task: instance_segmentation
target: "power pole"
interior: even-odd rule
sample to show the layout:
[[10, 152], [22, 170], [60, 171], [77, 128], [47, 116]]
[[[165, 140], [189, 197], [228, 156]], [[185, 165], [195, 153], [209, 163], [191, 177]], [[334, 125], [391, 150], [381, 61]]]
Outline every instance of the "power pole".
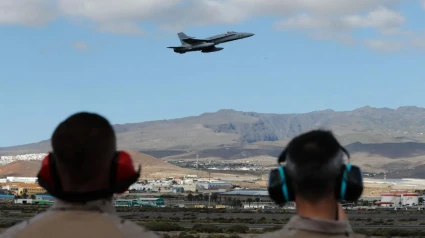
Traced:
[[210, 207], [211, 193], [210, 191], [209, 193], [209, 198], [208, 207]]

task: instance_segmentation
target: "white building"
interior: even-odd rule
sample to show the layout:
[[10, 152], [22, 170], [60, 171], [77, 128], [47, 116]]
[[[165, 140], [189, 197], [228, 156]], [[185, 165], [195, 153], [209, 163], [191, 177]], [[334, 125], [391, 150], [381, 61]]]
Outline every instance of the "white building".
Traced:
[[134, 184], [130, 186], [129, 189], [130, 190], [134, 189], [140, 191], [146, 191], [153, 190], [153, 188], [152, 184], [145, 184], [147, 185], [141, 184]]
[[184, 191], [188, 191], [195, 192], [196, 190], [196, 184], [192, 184], [194, 183], [190, 184], [187, 184], [179, 185], [179, 187], [183, 187], [184, 189]]
[[6, 177], [7, 182], [12, 182], [29, 183], [37, 183], [38, 180], [37, 177]]
[[185, 178], [183, 179], [195, 179], [195, 180], [199, 178], [198, 175], [187, 175], [183, 177]]
[[217, 181], [206, 181], [204, 182], [197, 182], [196, 184], [196, 188], [199, 190], [211, 190], [226, 189], [230, 189], [233, 187], [232, 183]]
[[419, 204], [419, 194], [417, 193], [410, 193], [406, 191], [392, 191], [389, 193], [385, 193], [381, 194], [381, 201], [375, 203], [378, 205], [382, 207], [395, 207], [410, 206], [414, 206]]

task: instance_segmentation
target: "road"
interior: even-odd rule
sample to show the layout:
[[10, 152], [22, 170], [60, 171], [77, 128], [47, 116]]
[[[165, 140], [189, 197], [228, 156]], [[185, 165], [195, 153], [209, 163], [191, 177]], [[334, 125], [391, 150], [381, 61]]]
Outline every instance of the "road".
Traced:
[[[406, 230], [423, 229], [424, 227], [425, 226], [415, 225], [404, 226], [396, 225], [384, 225], [380, 226], [372, 225], [362, 225], [358, 226], [353, 226], [353, 228], [359, 229], [376, 229], [380, 228], [399, 229], [408, 229]], [[260, 229], [278, 226], [279, 225], [273, 224], [256, 224], [236, 223], [197, 223], [195, 224], [209, 225], [213, 225], [219, 227], [226, 227], [235, 225], [239, 225], [246, 226], [250, 228], [253, 228]], [[194, 223], [186, 222], [177, 223], [184, 228], [192, 228], [194, 225]]]
[[[193, 213], [197, 219], [208, 218], [212, 219], [221, 218], [247, 218], [258, 219], [264, 217], [268, 219], [279, 219], [290, 218], [295, 214], [283, 214], [275, 213], [277, 214], [257, 213], [234, 213], [230, 212], [224, 213], [218, 213], [210, 212], [212, 213], [201, 212], [197, 213], [192, 211], [168, 212], [154, 212], [146, 211], [144, 212], [119, 212], [120, 215], [127, 218], [132, 217], [138, 218], [149, 217], [151, 218], [159, 216], [164, 217], [162, 218], [180, 217], [180, 218], [192, 216]], [[396, 220], [404, 218], [412, 218], [425, 221], [425, 213], [406, 213], [401, 211], [398, 213], [393, 213], [381, 212], [380, 214], [354, 213], [349, 213], [347, 214], [350, 220], [358, 218], [365, 219], [369, 218], [374, 219], [392, 219]]]

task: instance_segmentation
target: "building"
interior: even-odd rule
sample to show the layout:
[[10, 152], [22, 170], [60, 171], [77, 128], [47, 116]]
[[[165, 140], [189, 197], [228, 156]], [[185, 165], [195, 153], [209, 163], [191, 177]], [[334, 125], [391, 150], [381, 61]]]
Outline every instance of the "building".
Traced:
[[33, 199], [15, 199], [14, 203], [17, 204], [32, 204]]
[[234, 199], [238, 199], [242, 201], [242, 202], [246, 202], [249, 198], [250, 199], [254, 201], [258, 198], [260, 201], [265, 202], [274, 202], [269, 196], [268, 191], [266, 190], [254, 190], [243, 189], [239, 190], [234, 190], [226, 192], [220, 193], [218, 194], [218, 198], [222, 200], [230, 198]]
[[200, 178], [199, 177], [198, 175], [188, 175], [184, 176], [184, 179], [192, 179], [196, 180]]
[[129, 190], [133, 190], [133, 189], [137, 191], [149, 191], [153, 190], [153, 185], [151, 184], [136, 184], [138, 183], [131, 185], [129, 188]]
[[16, 197], [14, 195], [4, 194], [0, 194], [0, 200], [12, 200]]
[[6, 185], [2, 186], [2, 189], [8, 190], [12, 194], [21, 196], [25, 194], [29, 195], [42, 194], [46, 193], [46, 190], [39, 185], [40, 184], [30, 183], [23, 183], [15, 182], [13, 183], [9, 183]]
[[258, 208], [263, 209], [270, 209], [279, 207], [276, 203], [272, 202], [253, 202], [247, 203], [249, 202], [243, 202], [242, 205], [244, 209], [254, 209]]
[[44, 188], [37, 186], [24, 186], [26, 187], [22, 187], [18, 188], [17, 194], [21, 196], [25, 194], [29, 195], [29, 196], [37, 194], [41, 194], [46, 193], [46, 190]]
[[184, 191], [184, 187], [178, 186], [174, 186], [171, 188], [172, 192], [177, 193], [183, 193]]
[[163, 198], [139, 198], [139, 202], [140, 201], [143, 203], [151, 203], [156, 205], [157, 206], [164, 206], [165, 204], [165, 202]]
[[179, 187], [181, 187], [185, 190], [183, 191], [190, 192], [188, 191], [192, 192], [195, 192], [196, 190], [196, 184], [182, 184], [184, 185], [179, 185]]
[[115, 205], [113, 206], [156, 206], [154, 207], [164, 206], [165, 204], [164, 199], [162, 198], [140, 198], [140, 197], [136, 199], [116, 199], [113, 204]]
[[27, 183], [37, 183], [38, 181], [37, 177], [6, 177], [7, 182], [14, 183], [12, 182]]
[[414, 206], [419, 204], [419, 195], [420, 194], [411, 192], [403, 191], [399, 191], [393, 190], [388, 193], [382, 193], [381, 195], [381, 199], [380, 201], [375, 203], [377, 205], [383, 207], [395, 207], [410, 206]]
[[52, 195], [40, 194], [36, 194], [35, 197], [36, 200], [48, 200], [50, 201], [55, 200], [55, 197], [51, 196]]
[[233, 188], [233, 184], [232, 183], [216, 181], [208, 181], [204, 182], [197, 182], [196, 185], [196, 189], [198, 189], [198, 191], [205, 190], [214, 190], [225, 189], [229, 189]]

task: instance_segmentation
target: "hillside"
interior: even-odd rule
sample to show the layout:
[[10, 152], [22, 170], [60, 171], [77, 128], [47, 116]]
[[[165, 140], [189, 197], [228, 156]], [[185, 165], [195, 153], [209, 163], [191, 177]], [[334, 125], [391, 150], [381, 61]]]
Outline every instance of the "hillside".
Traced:
[[[183, 176], [189, 174], [197, 174], [205, 176], [208, 176], [208, 174], [204, 172], [194, 171], [189, 169], [185, 169], [168, 163], [148, 155], [143, 154], [136, 152], [129, 152], [132, 156], [135, 167], [142, 164], [142, 178], [161, 178], [169, 176]], [[15, 161], [2, 166], [0, 166], [0, 177], [11, 176], [23, 176], [27, 177], [32, 176], [36, 176], [39, 170], [41, 165], [41, 161], [32, 160], [30, 161]]]
[[32, 177], [36, 177], [39, 170], [41, 166], [41, 161], [17, 161], [1, 166], [0, 167], [0, 177], [13, 176]]
[[[300, 114], [282, 114], [247, 112], [243, 112], [232, 110], [222, 110], [212, 113], [205, 113], [198, 116], [194, 116], [177, 119], [123, 124], [114, 126], [118, 136], [119, 148], [137, 151], [148, 151], [167, 150], [172, 154], [227, 147], [238, 148], [248, 148], [281, 147], [292, 137], [302, 132], [316, 128], [323, 128], [332, 129], [344, 145], [356, 142], [373, 143], [425, 142], [425, 109], [416, 107], [401, 107], [396, 109], [363, 107], [355, 110], [339, 112], [331, 110], [318, 111]], [[45, 152], [50, 149], [50, 142], [46, 140], [41, 142], [4, 148], [0, 148], [0, 155], [7, 155]]]

